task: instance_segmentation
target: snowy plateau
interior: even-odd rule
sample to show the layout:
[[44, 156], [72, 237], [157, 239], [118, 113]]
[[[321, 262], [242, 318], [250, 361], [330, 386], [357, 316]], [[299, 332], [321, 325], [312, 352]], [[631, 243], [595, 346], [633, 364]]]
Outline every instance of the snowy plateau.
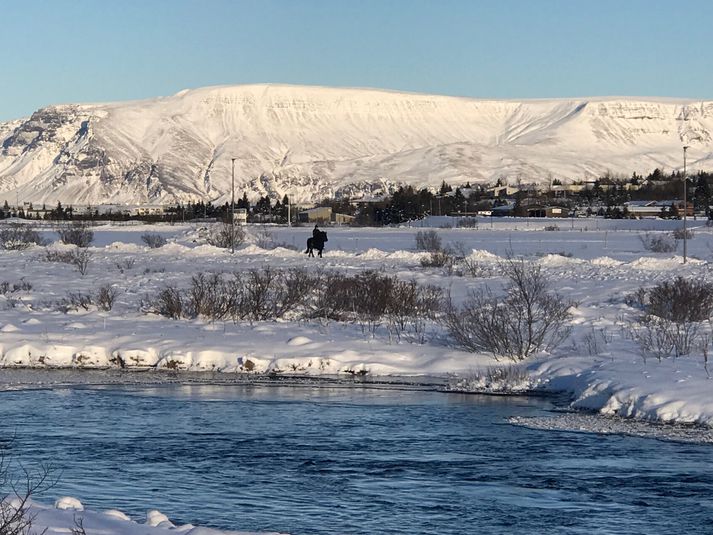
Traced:
[[210, 200], [221, 202], [229, 199], [232, 157], [236, 159], [236, 187], [254, 197], [267, 194], [277, 199], [288, 193], [295, 202], [307, 202], [328, 196], [360, 198], [382, 194], [397, 185], [436, 186], [444, 179], [452, 184], [490, 182], [502, 177], [512, 182], [546, 182], [555, 178], [567, 181], [597, 178], [608, 172], [630, 176], [632, 172], [647, 173], [655, 168], [678, 169], [681, 165], [681, 145], [689, 145], [690, 170], [712, 170], [713, 102], [657, 98], [607, 97], [548, 100], [499, 101], [370, 90], [264, 84], [214, 87], [182, 91], [170, 97], [105, 104], [69, 104], [44, 107], [28, 118], [0, 124], [0, 199], [52, 204], [165, 203]]

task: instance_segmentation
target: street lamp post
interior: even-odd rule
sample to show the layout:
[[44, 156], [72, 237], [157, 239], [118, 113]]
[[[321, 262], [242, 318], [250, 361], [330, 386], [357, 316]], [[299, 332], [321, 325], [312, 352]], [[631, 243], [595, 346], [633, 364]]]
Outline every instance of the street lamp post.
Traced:
[[235, 162], [236, 158], [231, 158], [231, 254], [234, 254], [235, 248], [235, 185]]
[[683, 149], [683, 263], [685, 264], [687, 261], [687, 173], [686, 162], [687, 150], [690, 146], [684, 146]]

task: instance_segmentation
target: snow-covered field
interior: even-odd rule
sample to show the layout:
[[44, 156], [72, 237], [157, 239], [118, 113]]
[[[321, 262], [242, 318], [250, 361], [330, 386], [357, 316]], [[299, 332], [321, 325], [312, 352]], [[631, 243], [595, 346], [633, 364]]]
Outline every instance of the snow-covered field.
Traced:
[[[234, 253], [207, 245], [197, 225], [104, 225], [96, 227], [89, 266], [83, 277], [72, 264], [46, 261], [47, 250], [71, 250], [73, 246], [59, 244], [54, 230], [41, 231], [53, 244], [20, 251], [0, 251], [0, 282], [10, 283], [0, 298], [0, 364], [4, 367], [116, 368], [120, 360], [129, 368], [156, 370], [157, 374], [179, 370], [314, 375], [424, 376], [467, 377], [476, 370], [508, 363], [495, 361], [491, 355], [470, 353], [453, 347], [441, 326], [429, 321], [422, 332], [396, 336], [381, 324], [373, 334], [358, 324], [319, 320], [246, 322], [170, 319], [139, 310], [143, 300], [169, 285], [185, 288], [195, 273], [229, 273], [263, 267], [335, 270], [351, 274], [371, 269], [443, 288], [459, 301], [471, 289], [487, 286], [497, 291], [503, 284], [498, 264], [509, 252], [541, 266], [558, 292], [579, 303], [573, 313], [571, 338], [551, 353], [527, 362], [528, 387], [571, 393], [574, 407], [614, 415], [669, 422], [713, 425], [713, 395], [700, 352], [676, 359], [644, 360], [627, 330], [637, 312], [624, 301], [635, 290], [679, 275], [710, 281], [713, 258], [713, 231], [700, 221], [689, 221], [696, 234], [689, 242], [689, 262], [684, 265], [679, 255], [645, 252], [640, 236], [646, 232], [667, 232], [681, 225], [676, 221], [546, 220], [482, 220], [477, 229], [437, 228], [445, 245], [457, 246], [483, 267], [485, 276], [474, 277], [421, 266], [420, 259], [428, 254], [415, 250], [415, 235], [420, 226], [379, 229], [330, 228], [324, 259], [307, 258], [302, 249], [312, 228], [248, 227], [248, 241]], [[91, 294], [107, 283], [119, 292], [111, 311], [99, 311], [96, 306], [74, 307], [66, 300], [70, 293]], [[170, 240], [164, 248], [148, 249], [140, 239], [146, 232], [158, 232]], [[257, 240], [294, 247], [260, 248]], [[436, 228], [449, 222], [436, 218], [428, 223]], [[559, 231], [544, 231], [544, 227], [557, 224]]]

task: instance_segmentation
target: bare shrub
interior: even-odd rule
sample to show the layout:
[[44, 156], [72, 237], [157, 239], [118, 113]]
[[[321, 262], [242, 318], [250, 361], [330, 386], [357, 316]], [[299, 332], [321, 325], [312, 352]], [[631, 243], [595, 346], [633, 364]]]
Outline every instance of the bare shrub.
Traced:
[[207, 242], [211, 245], [222, 248], [231, 248], [231, 246], [237, 247], [245, 242], [246, 236], [245, 230], [239, 225], [232, 225], [229, 223], [221, 223], [207, 235]]
[[77, 269], [82, 276], [86, 275], [92, 256], [92, 255], [87, 249], [83, 248], [78, 248], [72, 252], [71, 262]]
[[46, 245], [47, 242], [41, 238], [38, 232], [33, 229], [28, 225], [20, 224], [10, 224], [0, 229], [0, 249], [11, 250], [21, 250], [26, 249], [32, 245]]
[[640, 236], [640, 239], [646, 251], [657, 253], [670, 253], [676, 251], [677, 247], [677, 242], [671, 235], [666, 233], [662, 234], [654, 234], [648, 232]]
[[434, 318], [442, 303], [442, 289], [432, 286], [421, 286], [412, 281], [402, 281], [396, 277], [369, 270], [354, 276], [335, 273], [324, 275], [318, 286], [311, 316], [359, 323], [363, 330], [373, 334], [383, 321], [387, 321], [392, 331], [398, 334], [410, 327], [415, 332], [421, 332], [424, 318]]
[[415, 238], [416, 246], [417, 250], [432, 251], [440, 251], [442, 248], [442, 242], [438, 233], [434, 230], [426, 230], [424, 231], [417, 231]]
[[77, 248], [69, 251], [65, 251], [47, 250], [45, 254], [45, 260], [49, 262], [57, 262], [71, 264], [75, 266], [82, 276], [88, 272], [88, 268], [93, 254], [84, 248]]
[[230, 277], [220, 274], [199, 274], [193, 277], [189, 288], [182, 290], [171, 287], [166, 288], [153, 297], [146, 299], [142, 305], [143, 310], [174, 318], [189, 317], [205, 317], [213, 320], [229, 318], [235, 320], [260, 321], [283, 318], [321, 318], [356, 322], [372, 334], [384, 321], [390, 325], [390, 333], [400, 335], [405, 330], [422, 333], [425, 319], [433, 319], [441, 307], [442, 290], [436, 287], [419, 285], [412, 281], [402, 281], [397, 278], [370, 271], [351, 276], [338, 273], [311, 273], [301, 269], [276, 270], [268, 267], [233, 273]]
[[571, 316], [570, 309], [574, 303], [551, 291], [547, 279], [539, 266], [511, 259], [502, 263], [500, 267], [508, 279], [504, 297], [495, 296], [489, 290], [470, 293], [462, 306], [457, 307], [450, 298], [443, 322], [457, 344], [470, 351], [491, 353], [496, 357], [504, 357], [517, 361], [525, 359], [534, 353], [555, 348], [569, 335], [571, 329], [568, 323]]
[[684, 230], [683, 228], [676, 228], [672, 233], [673, 238], [676, 240], [681, 240], [685, 239], [689, 240], [693, 239], [694, 235], [693, 231], [689, 229]]
[[422, 267], [434, 267], [441, 268], [454, 265], [454, 259], [449, 252], [441, 250], [436, 251], [432, 251], [428, 256], [420, 258], [420, 263]]
[[163, 236], [157, 233], [146, 233], [141, 236], [142, 241], [151, 249], [163, 247], [168, 242]]
[[288, 313], [295, 311], [304, 299], [308, 299], [316, 284], [316, 280], [303, 270], [296, 269], [285, 271], [277, 271], [268, 267], [260, 270], [255, 269], [248, 272], [242, 277], [243, 298], [240, 302], [241, 306], [237, 313], [240, 318], [255, 321], [284, 317]]
[[69, 292], [64, 300], [59, 303], [63, 305], [65, 312], [68, 310], [79, 310], [80, 308], [84, 310], [89, 310], [94, 303], [92, 296], [81, 292]]
[[202, 316], [213, 319], [222, 319], [228, 316], [234, 306], [232, 299], [235, 293], [230, 290], [223, 279], [221, 275], [217, 274], [206, 275], [201, 273], [192, 277], [190, 287], [185, 298], [185, 313], [191, 317], [195, 317]]
[[95, 301], [99, 310], [104, 311], [111, 311], [114, 305], [116, 298], [118, 295], [118, 290], [110, 285], [108, 284], [102, 286], [98, 289], [95, 297]]
[[80, 222], [75, 222], [70, 225], [61, 228], [57, 231], [60, 239], [64, 244], [75, 245], [78, 247], [85, 248], [91, 244], [94, 238], [94, 233], [86, 223]]
[[630, 298], [630, 303], [644, 312], [638, 319], [639, 325], [634, 332], [643, 354], [653, 356], [660, 360], [672, 354], [677, 357], [689, 354], [697, 345], [703, 322], [709, 320], [713, 314], [713, 284], [704, 281], [684, 278], [679, 276], [675, 280], [663, 282], [648, 290], [641, 288]]
[[0, 282], [0, 294], [5, 295], [22, 291], [28, 292], [32, 290], [33, 285], [27, 281], [23, 278], [18, 282], [12, 284], [8, 281]]
[[543, 230], [546, 231], [559, 231], [560, 229], [558, 225], [554, 224], [552, 225], [546, 225]]
[[591, 331], [583, 336], [583, 341], [589, 355], [592, 356], [596, 356], [601, 354], [606, 346], [612, 342], [612, 337], [605, 328], [596, 329], [592, 327]]
[[274, 249], [274, 235], [270, 230], [263, 226], [258, 229], [256, 233], [256, 245], [263, 249]]
[[0, 535], [30, 535], [34, 533], [32, 527], [36, 516], [31, 514], [29, 509], [35, 496], [52, 488], [56, 483], [51, 466], [41, 466], [36, 470], [32, 471], [20, 465], [17, 471], [12, 470], [13, 464], [3, 450], [4, 445], [0, 445]]
[[462, 228], [478, 228], [478, 219], [475, 217], [461, 217], [457, 223], [457, 227]]
[[471, 277], [476, 278], [490, 277], [493, 273], [493, 270], [491, 266], [481, 261], [469, 257], [465, 257], [460, 261], [458, 265], [462, 273]]
[[184, 300], [179, 290], [174, 287], [170, 286], [161, 290], [155, 297], [145, 300], [142, 304], [142, 308], [151, 312], [174, 319], [180, 319], [184, 314]]
[[136, 262], [136, 258], [131, 257], [115, 263], [115, 265], [121, 274], [133, 268]]

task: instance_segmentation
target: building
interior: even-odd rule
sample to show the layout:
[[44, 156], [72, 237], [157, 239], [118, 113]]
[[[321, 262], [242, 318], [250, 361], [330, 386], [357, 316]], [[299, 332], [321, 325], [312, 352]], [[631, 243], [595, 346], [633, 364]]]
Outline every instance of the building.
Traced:
[[331, 207], [317, 207], [301, 211], [298, 214], [298, 221], [301, 223], [313, 223], [345, 225], [353, 223], [356, 217], [345, 214], [334, 213]]
[[[624, 203], [623, 207], [627, 209], [628, 213], [632, 216], [640, 218], [647, 217], [655, 218], [660, 217], [664, 214], [669, 217], [682, 217], [683, 213], [683, 200], [663, 200], [661, 201], [631, 201]], [[694, 206], [690, 201], [687, 205], [687, 216], [694, 216]]]
[[527, 217], [545, 217], [549, 218], [568, 217], [569, 215], [569, 209], [557, 206], [536, 206], [529, 206], [527, 209]]
[[140, 205], [132, 207], [130, 213], [134, 216], [160, 216], [164, 214], [164, 207], [159, 205]]
[[247, 209], [243, 208], [236, 208], [233, 214], [234, 222], [241, 225], [247, 224], [247, 220], [248, 214]]

